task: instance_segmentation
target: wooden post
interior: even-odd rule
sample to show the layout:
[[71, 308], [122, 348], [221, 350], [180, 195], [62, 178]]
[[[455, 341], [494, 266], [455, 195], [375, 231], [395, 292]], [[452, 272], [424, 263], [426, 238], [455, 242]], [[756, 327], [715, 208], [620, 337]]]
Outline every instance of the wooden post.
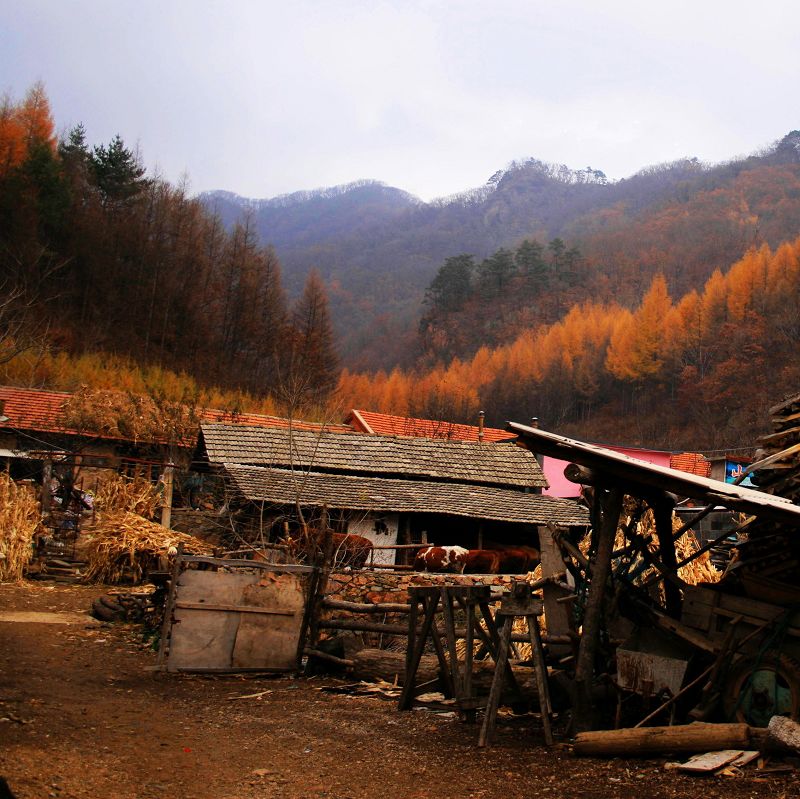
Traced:
[[539, 618], [535, 615], [526, 615], [530, 638], [540, 710], [545, 741], [547, 746], [553, 745], [553, 739], [550, 721], [551, 707], [546, 665], [544, 655], [539, 624]]
[[[672, 506], [664, 502], [654, 504], [653, 511], [655, 519], [656, 533], [659, 544], [660, 560], [668, 571], [677, 575], [678, 566], [672, 530]], [[665, 580], [664, 587], [666, 602], [666, 612], [673, 618], [679, 618], [681, 613], [682, 598], [679, 586], [670, 580]]]
[[172, 616], [175, 606], [178, 584], [181, 572], [183, 549], [183, 543], [179, 543], [177, 552], [173, 566], [169, 591], [165, 604], [164, 615], [162, 622], [157, 659], [157, 665], [164, 669], [164, 662], [167, 652], [167, 641], [170, 635], [172, 624]]
[[602, 623], [602, 614], [606, 585], [611, 569], [611, 559], [623, 496], [622, 489], [614, 488], [607, 492], [597, 488], [594, 501], [599, 504], [600, 514], [595, 514], [595, 518], [599, 517], [598, 542], [597, 551], [590, 565], [590, 581], [576, 665], [575, 679], [576, 689], [576, 704], [574, 711], [575, 731], [584, 731], [592, 728], [592, 705], [591, 698], [594, 661]]
[[41, 496], [41, 505], [42, 513], [45, 514], [50, 510], [52, 497], [50, 489], [50, 485], [52, 478], [52, 467], [53, 465], [52, 458], [48, 457], [44, 460], [43, 471], [43, 476]]
[[[547, 581], [542, 587], [542, 593], [547, 621], [548, 633], [554, 636], [568, 636], [572, 629], [570, 618], [571, 610], [569, 604], [558, 601], [569, 594], [569, 591], [560, 587], [549, 579], [565, 573], [565, 566], [561, 551], [554, 539], [554, 535], [558, 530], [542, 526], [539, 530], [539, 544], [542, 573], [542, 579]], [[549, 647], [553, 655], [557, 657], [562, 657], [573, 653], [572, 645], [554, 644]]]
[[500, 634], [496, 659], [495, 673], [487, 702], [483, 724], [479, 735], [478, 746], [484, 747], [491, 743], [494, 735], [496, 716], [508, 661], [508, 657], [513, 620], [513, 616], [506, 616]]
[[174, 466], [171, 462], [165, 465], [162, 475], [163, 493], [161, 519], [161, 525], [169, 529], [171, 525], [171, 515], [173, 495]]

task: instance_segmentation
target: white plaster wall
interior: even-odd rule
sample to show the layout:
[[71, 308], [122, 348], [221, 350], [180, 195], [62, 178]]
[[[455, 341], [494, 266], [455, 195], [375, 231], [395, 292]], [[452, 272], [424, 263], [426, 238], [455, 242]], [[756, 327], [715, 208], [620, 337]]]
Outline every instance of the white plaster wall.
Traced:
[[[399, 514], [380, 514], [364, 513], [355, 515], [349, 520], [347, 533], [363, 536], [376, 545], [382, 546], [397, 544], [399, 524]], [[375, 563], [392, 564], [396, 563], [396, 550], [376, 550], [373, 554]], [[384, 529], [381, 524], [385, 525], [386, 532], [376, 532], [376, 525]]]

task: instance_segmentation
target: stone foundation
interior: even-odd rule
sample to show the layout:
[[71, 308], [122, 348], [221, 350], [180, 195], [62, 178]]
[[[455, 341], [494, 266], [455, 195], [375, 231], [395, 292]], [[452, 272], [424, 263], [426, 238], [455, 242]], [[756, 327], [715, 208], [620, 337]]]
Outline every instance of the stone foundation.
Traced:
[[513, 575], [443, 574], [408, 572], [397, 572], [377, 569], [353, 571], [335, 572], [330, 575], [327, 592], [328, 597], [362, 603], [408, 602], [408, 587], [413, 586], [431, 586], [454, 585], [468, 586], [477, 585], [491, 585], [509, 587], [514, 579], [522, 579]]

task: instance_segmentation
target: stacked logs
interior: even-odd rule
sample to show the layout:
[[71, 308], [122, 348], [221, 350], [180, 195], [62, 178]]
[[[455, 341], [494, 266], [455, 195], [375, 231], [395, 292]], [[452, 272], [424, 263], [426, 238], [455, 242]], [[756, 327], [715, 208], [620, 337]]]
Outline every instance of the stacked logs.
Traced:
[[[753, 598], [785, 606], [800, 602], [800, 589], [797, 578], [800, 564], [800, 541], [795, 531], [787, 526], [758, 520], [748, 531], [748, 540], [739, 545], [738, 560], [731, 569], [731, 576], [739, 582], [747, 594]], [[769, 409], [773, 432], [760, 438], [755, 461], [767, 461], [753, 472], [753, 481], [760, 490], [800, 503], [800, 393]]]

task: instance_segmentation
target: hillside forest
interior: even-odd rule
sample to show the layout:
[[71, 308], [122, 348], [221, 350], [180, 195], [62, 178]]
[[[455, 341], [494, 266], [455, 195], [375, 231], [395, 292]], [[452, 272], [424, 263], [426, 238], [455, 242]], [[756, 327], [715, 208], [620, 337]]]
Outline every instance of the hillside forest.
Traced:
[[[353, 407], [456, 421], [473, 421], [481, 408], [492, 425], [537, 416], [545, 428], [601, 441], [679, 449], [748, 448], [766, 425], [766, 408], [800, 386], [800, 162], [796, 132], [757, 156], [710, 168], [692, 160], [650, 169], [611, 185], [597, 169], [576, 172], [531, 161], [511, 166], [480, 191], [426, 207], [391, 194], [390, 211], [375, 205], [375, 185], [305, 199], [319, 210], [320, 231], [302, 198], [279, 204], [286, 233], [291, 208], [301, 207], [306, 239], [288, 244], [289, 278], [282, 248], [259, 230], [257, 205], [233, 215], [144, 169], [139, 155], [120, 138], [93, 145], [81, 124], [57, 136], [44, 87], [37, 83], [20, 101], [6, 96], [0, 107], [0, 378], [5, 383], [64, 390], [107, 389], [151, 394], [215, 407], [334, 420]], [[367, 292], [357, 295], [368, 271], [359, 255], [348, 273], [346, 256], [360, 233], [372, 254], [383, 239], [395, 260], [373, 265]], [[332, 204], [347, 198], [346, 215], [359, 217], [356, 197], [367, 187], [372, 208], [346, 234], [324, 225]], [[421, 223], [415, 249], [436, 238], [425, 263], [404, 249], [416, 221]], [[410, 279], [399, 294], [405, 264]]]

